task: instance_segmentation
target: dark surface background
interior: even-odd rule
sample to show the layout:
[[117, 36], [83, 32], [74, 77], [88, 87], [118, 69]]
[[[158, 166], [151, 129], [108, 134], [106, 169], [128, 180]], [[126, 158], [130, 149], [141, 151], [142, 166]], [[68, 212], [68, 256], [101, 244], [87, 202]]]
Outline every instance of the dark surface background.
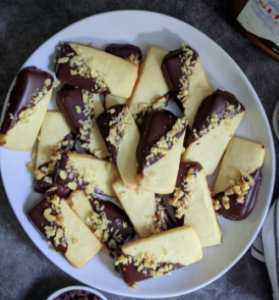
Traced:
[[[222, 0], [179, 0], [175, 1], [127, 0], [89, 0], [85, 1], [69, 0], [65, 1], [51, 0], [47, 1], [31, 0], [0, 0], [0, 101], [1, 109], [10, 85], [18, 70], [29, 56], [46, 40], [66, 26], [85, 17], [103, 12], [124, 9], [136, 9], [156, 11], [173, 16], [190, 24], [206, 34], [228, 52], [244, 72], [254, 87], [262, 102], [269, 120], [271, 120], [273, 108], [279, 97], [279, 63], [262, 53], [239, 34], [224, 20], [228, 1]], [[35, 299], [42, 300], [58, 289], [79, 283], [52, 264], [34, 245], [24, 232], [12, 211], [1, 182], [0, 190], [0, 299], [11, 300]], [[176, 298], [177, 299], [271, 299], [271, 289], [265, 265], [252, 258], [249, 250], [242, 259], [228, 272], [218, 280], [206, 287], [194, 293]], [[106, 294], [109, 299], [119, 300], [123, 297]], [[279, 195], [279, 181], [277, 180], [274, 196]], [[279, 160], [279, 142], [275, 141], [277, 156]]]

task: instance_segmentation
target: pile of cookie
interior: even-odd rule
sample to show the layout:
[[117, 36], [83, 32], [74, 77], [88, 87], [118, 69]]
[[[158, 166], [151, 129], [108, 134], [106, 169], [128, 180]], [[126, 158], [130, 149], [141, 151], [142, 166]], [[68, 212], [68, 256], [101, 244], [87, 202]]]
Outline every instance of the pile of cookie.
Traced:
[[[265, 151], [261, 144], [233, 136], [245, 113], [245, 108], [234, 95], [226, 91], [217, 90], [213, 92], [198, 53], [189, 45], [183, 44], [180, 49], [169, 51], [153, 46], [148, 48], [144, 62], [139, 48], [132, 45], [111, 44], [103, 51], [72, 43], [60, 43], [54, 66], [57, 82], [49, 73], [34, 67], [26, 67], [19, 72], [9, 98], [0, 132], [0, 143], [2, 147], [19, 151], [33, 151], [33, 162], [26, 165], [34, 174], [34, 190], [43, 195], [29, 210], [28, 217], [46, 238], [51, 247], [62, 253], [74, 267], [81, 267], [103, 249], [114, 259], [115, 269], [121, 273], [125, 281], [133, 287], [135, 282], [163, 275], [202, 259], [202, 248], [220, 244], [222, 235], [216, 214], [232, 220], [241, 220], [247, 217], [253, 209], [262, 177], [261, 172]], [[221, 167], [211, 194], [206, 177], [214, 173], [221, 160]], [[64, 85], [54, 94], [59, 111], [47, 111], [55, 86]], [[174, 101], [182, 112], [179, 117], [166, 108], [170, 101]], [[99, 195], [114, 197], [115, 201], [105, 200]]]

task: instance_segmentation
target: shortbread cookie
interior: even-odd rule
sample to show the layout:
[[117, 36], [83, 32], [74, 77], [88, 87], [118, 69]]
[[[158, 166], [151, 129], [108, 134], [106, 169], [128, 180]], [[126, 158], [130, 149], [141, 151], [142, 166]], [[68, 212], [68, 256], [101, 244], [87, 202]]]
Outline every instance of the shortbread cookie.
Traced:
[[13, 150], [22, 151], [28, 151], [32, 149], [45, 116], [51, 98], [53, 83], [53, 78], [50, 74], [35, 67], [27, 67], [22, 69], [17, 76], [15, 84], [10, 94], [3, 122], [0, 131], [0, 146]]
[[142, 54], [140, 48], [133, 45], [127, 44], [110, 44], [105, 48], [105, 52], [109, 53], [113, 55], [117, 56], [134, 63], [137, 65], [140, 65]]
[[185, 162], [194, 161], [198, 162], [202, 165], [206, 175], [211, 175], [215, 170], [228, 144], [239, 125], [245, 112], [244, 106], [238, 101], [234, 95], [225, 91], [217, 90], [205, 99], [200, 106], [195, 117], [192, 129], [185, 145], [186, 149], [182, 156], [182, 161]]
[[58, 53], [55, 65], [55, 72], [58, 79], [65, 84], [77, 87], [95, 93], [102, 94], [106, 94], [110, 93], [120, 97], [126, 98], [130, 97], [138, 75], [138, 68], [135, 64], [121, 58], [93, 48], [71, 43], [64, 43]]
[[68, 200], [70, 206], [80, 218], [91, 230], [95, 235], [105, 246], [109, 251], [111, 256], [114, 257], [118, 254], [120, 247], [128, 242], [133, 240], [135, 233], [133, 226], [125, 212], [116, 205], [109, 201], [102, 200], [92, 195], [87, 195], [82, 191], [74, 191], [70, 196]]
[[92, 94], [85, 90], [76, 89], [76, 88], [68, 86], [64, 86], [57, 92], [56, 99], [57, 105], [63, 114], [73, 133], [79, 138], [82, 143], [81, 147], [96, 157], [102, 159], [108, 156], [108, 152], [105, 144], [101, 136], [95, 120], [104, 110], [99, 94]]
[[202, 259], [203, 254], [202, 253], [201, 243], [196, 231], [191, 226], [184, 226], [177, 228], [160, 233], [147, 238], [138, 240], [130, 243], [122, 247], [122, 252], [115, 264], [121, 271], [124, 281], [129, 284], [151, 278], [159, 277], [167, 273], [169, 274], [173, 271], [198, 261]]
[[[41, 165], [46, 163], [50, 161], [54, 150], [55, 151], [57, 150], [52, 147], [58, 147], [60, 142], [62, 148], [68, 145], [68, 141], [63, 139], [71, 133], [71, 131], [63, 116], [60, 112], [56, 111], [48, 111], [43, 122], [38, 138], [36, 168], [40, 167]], [[74, 141], [71, 142], [74, 143]]]
[[134, 188], [137, 184], [137, 169], [136, 152], [140, 137], [138, 129], [135, 122], [126, 105], [117, 105], [110, 108], [100, 115], [98, 116], [97, 121], [98, 127], [110, 153], [112, 159], [116, 164], [121, 177], [127, 188]]
[[161, 69], [161, 65], [164, 57], [168, 54], [168, 50], [161, 49], [153, 46], [148, 48], [146, 58], [141, 67], [139, 77], [137, 83], [135, 87], [132, 95], [128, 103], [129, 109], [133, 116], [142, 113], [148, 109], [157, 99], [163, 96], [168, 93], [169, 89], [167, 84], [165, 80]]
[[77, 190], [84, 190], [88, 195], [96, 193], [111, 196], [116, 196], [112, 188], [112, 184], [115, 179], [119, 177], [119, 174], [114, 164], [110, 162], [97, 159], [89, 155], [85, 154], [80, 154], [73, 152], [61, 154], [61, 159], [56, 163], [55, 169], [54, 182], [60, 186], [69, 188], [72, 191]]
[[197, 162], [189, 162], [187, 163], [181, 163], [179, 169], [174, 193], [171, 196], [169, 202], [174, 208], [176, 218], [180, 225], [190, 225], [196, 230], [201, 242], [202, 247], [217, 245], [221, 243], [221, 231], [212, 202], [210, 191], [207, 184], [206, 177], [201, 165]]
[[107, 109], [111, 107], [112, 106], [120, 104], [125, 104], [127, 103], [127, 99], [119, 97], [109, 94], [108, 93], [105, 97], [105, 108]]
[[177, 225], [172, 219], [167, 209], [163, 200], [160, 196], [150, 192], [138, 189], [127, 189], [121, 179], [117, 179], [112, 186], [120, 202], [130, 219], [133, 224], [135, 229], [141, 238], [147, 237], [153, 234], [157, 233], [176, 227]]
[[138, 184], [140, 188], [149, 191], [160, 194], [165, 194], [172, 193], [174, 189], [180, 160], [187, 123], [186, 118], [178, 118], [169, 111], [165, 110], [155, 110], [146, 114], [143, 120], [141, 132], [141, 136], [137, 150], [138, 176]]
[[55, 250], [61, 252], [65, 257], [74, 267], [79, 268], [86, 264], [91, 259], [101, 250], [102, 246], [100, 242], [90, 230], [71, 209], [65, 200], [61, 199], [56, 195], [52, 197], [43, 196], [33, 207], [28, 213], [28, 216], [37, 228], [47, 239], [49, 244], [52, 245]]
[[233, 220], [241, 220], [247, 217], [251, 212], [256, 202], [258, 190], [262, 180], [261, 168], [264, 161], [265, 151], [265, 147], [258, 143], [241, 138], [233, 137], [231, 140], [223, 158], [220, 170], [213, 190], [214, 206], [217, 213], [222, 215], [226, 218]]
[[198, 54], [195, 50], [188, 45], [182, 45], [182, 48], [168, 53], [165, 57], [162, 64], [162, 70], [172, 96], [181, 110], [185, 115], [189, 123], [189, 127], [192, 128], [195, 115], [203, 99], [212, 93], [211, 85], [208, 79]]

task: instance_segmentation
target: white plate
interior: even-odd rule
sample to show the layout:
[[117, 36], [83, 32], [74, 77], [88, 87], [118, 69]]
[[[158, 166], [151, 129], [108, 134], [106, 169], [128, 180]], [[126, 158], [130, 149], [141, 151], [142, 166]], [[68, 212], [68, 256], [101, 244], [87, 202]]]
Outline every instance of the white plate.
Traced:
[[68, 41], [86, 44], [92, 42], [94, 46], [102, 48], [109, 43], [130, 43], [141, 47], [143, 54], [149, 45], [154, 45], [171, 50], [180, 47], [182, 41], [186, 41], [198, 51], [213, 87], [231, 91], [246, 106], [246, 112], [243, 120], [237, 131], [237, 136], [242, 136], [261, 143], [266, 146], [266, 155], [263, 170], [263, 180], [256, 205], [252, 213], [247, 219], [240, 222], [234, 222], [220, 218], [223, 237], [222, 245], [204, 249], [204, 260], [160, 278], [139, 283], [137, 291], [130, 289], [113, 271], [112, 259], [102, 251], [82, 269], [75, 269], [60, 255], [51, 251], [46, 243], [31, 223], [27, 219], [26, 212], [32, 203], [38, 198], [38, 194], [32, 191], [32, 179], [24, 164], [30, 160], [30, 153], [18, 152], [1, 149], [1, 168], [3, 181], [11, 206], [24, 229], [40, 250], [55, 264], [71, 276], [90, 286], [112, 293], [130, 297], [155, 298], [169, 297], [191, 292], [209, 284], [230, 269], [248, 249], [261, 226], [268, 210], [272, 194], [275, 175], [275, 158], [273, 141], [269, 125], [261, 103], [250, 83], [237, 65], [220, 47], [206, 36], [186, 23], [170, 17], [156, 13], [140, 11], [118, 11], [93, 16], [71, 25], [48, 40], [27, 60], [24, 66], [36, 65], [40, 68], [52, 70], [55, 46], [61, 41]]

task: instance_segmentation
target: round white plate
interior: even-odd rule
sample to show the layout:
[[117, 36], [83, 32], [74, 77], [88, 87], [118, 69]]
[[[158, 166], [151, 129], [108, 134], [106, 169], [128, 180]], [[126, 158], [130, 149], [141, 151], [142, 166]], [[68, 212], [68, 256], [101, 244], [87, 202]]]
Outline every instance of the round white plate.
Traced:
[[94, 46], [103, 49], [108, 43], [130, 43], [139, 46], [144, 54], [148, 46], [154, 45], [171, 50], [179, 48], [182, 42], [187, 42], [197, 50], [214, 89], [219, 88], [234, 93], [246, 108], [245, 116], [236, 134], [261, 143], [266, 146], [266, 155], [263, 170], [263, 180], [255, 208], [248, 218], [240, 222], [234, 222], [219, 217], [223, 235], [223, 241], [220, 246], [204, 248], [204, 260], [174, 272], [171, 276], [166, 275], [159, 278], [138, 283], [138, 290], [132, 290], [113, 272], [113, 263], [110, 257], [103, 252], [99, 254], [81, 269], [75, 269], [60, 255], [52, 251], [32, 224], [27, 219], [26, 212], [39, 195], [32, 191], [32, 179], [24, 164], [32, 159], [30, 153], [16, 152], [1, 148], [1, 168], [3, 181], [11, 206], [24, 229], [40, 250], [55, 264], [71, 276], [88, 285], [104, 291], [129, 297], [156, 298], [170, 297], [194, 291], [212, 282], [232, 267], [248, 249], [260, 228], [266, 215], [272, 195], [275, 175], [275, 160], [274, 147], [270, 128], [263, 108], [253, 88], [243, 73], [233, 60], [215, 43], [202, 33], [189, 25], [176, 19], [156, 13], [140, 11], [118, 11], [93, 16], [75, 23], [58, 33], [43, 44], [26, 62], [24, 66], [35, 65], [40, 68], [53, 71], [53, 63], [55, 48], [61, 41], [75, 42], [85, 44], [92, 42]]

